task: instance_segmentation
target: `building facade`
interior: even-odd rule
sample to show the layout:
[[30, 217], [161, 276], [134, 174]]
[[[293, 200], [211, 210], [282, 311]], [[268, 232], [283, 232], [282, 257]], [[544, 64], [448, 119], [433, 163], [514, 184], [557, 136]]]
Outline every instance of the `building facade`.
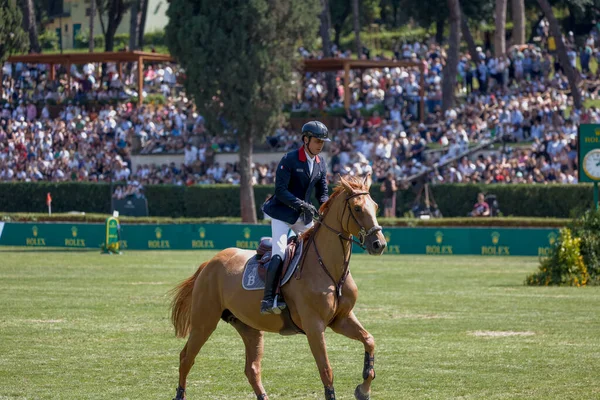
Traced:
[[[89, 32], [89, 22], [91, 0], [62, 0], [62, 7], [60, 2], [55, 2], [49, 11], [50, 17], [49, 22], [46, 26], [47, 29], [55, 31], [59, 40], [59, 49], [62, 41], [62, 49], [71, 49], [75, 48], [77, 35], [81, 32]], [[144, 32], [146, 33], [164, 30], [168, 21], [166, 13], [169, 3], [165, 0], [148, 0], [148, 8]], [[117, 30], [116, 34], [129, 34], [130, 26], [130, 10], [127, 10]], [[94, 37], [102, 36], [102, 29], [98, 10], [96, 10], [96, 15], [94, 23]], [[104, 16], [104, 21], [106, 26], [106, 16]]]

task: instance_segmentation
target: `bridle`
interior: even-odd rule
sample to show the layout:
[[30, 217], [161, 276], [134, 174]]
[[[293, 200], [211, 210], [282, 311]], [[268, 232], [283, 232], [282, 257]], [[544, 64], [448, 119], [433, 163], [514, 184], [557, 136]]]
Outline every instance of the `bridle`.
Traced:
[[[324, 222], [325, 214], [318, 217], [313, 217], [317, 225], [314, 232], [310, 237], [303, 259], [307, 253], [308, 249], [312, 243], [314, 246], [319, 263], [324, 271], [334, 283], [336, 287], [336, 293], [338, 297], [342, 297], [342, 288], [349, 273], [349, 264], [352, 251], [352, 247], [348, 250], [348, 255], [344, 254], [344, 262], [342, 275], [338, 283], [326, 267], [324, 263], [314, 240], [318, 231], [320, 226], [324, 226], [337, 235], [343, 248], [344, 248], [344, 241], [355, 243], [364, 250], [366, 249], [364, 243], [366, 238], [382, 230], [381, 226], [376, 225], [367, 230], [360, 224], [353, 212], [349, 202], [353, 198], [365, 195], [370, 196], [370, 192], [357, 192], [346, 197], [344, 207], [340, 221], [343, 227], [344, 216], [347, 208], [349, 211], [349, 216], [346, 223], [346, 232], [348, 232], [351, 217], [359, 228], [358, 236], [359, 240], [354, 239], [352, 234], [345, 236], [342, 231], [335, 230]], [[304, 260], [302, 260], [298, 271], [297, 279], [299, 279]]]
[[[349, 210], [349, 214], [360, 229], [359, 230], [358, 235], [359, 241], [355, 240], [351, 234], [349, 237], [344, 236], [343, 233], [332, 228], [323, 221], [324, 216], [321, 216], [314, 221], [317, 223], [323, 225], [336, 234], [341, 239], [354, 242], [364, 250], [366, 249], [364, 242], [367, 237], [377, 232], [382, 230], [382, 226], [375, 225], [367, 231], [359, 222], [355, 216], [349, 203], [350, 199], [364, 195], [370, 196], [370, 192], [357, 192], [345, 198], [345, 205], [340, 220], [343, 221], [346, 210]], [[348, 218], [346, 224], [346, 232], [350, 231], [349, 230], [350, 218]]]

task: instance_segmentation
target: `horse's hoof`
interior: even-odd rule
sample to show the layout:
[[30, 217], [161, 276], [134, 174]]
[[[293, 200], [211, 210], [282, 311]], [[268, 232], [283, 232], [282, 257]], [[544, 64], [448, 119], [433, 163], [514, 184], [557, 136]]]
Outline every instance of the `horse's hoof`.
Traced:
[[358, 385], [355, 390], [354, 395], [356, 400], [370, 400], [370, 393], [364, 395], [360, 389], [360, 385]]
[[185, 389], [179, 386], [177, 389], [176, 396], [173, 400], [186, 400], [185, 391]]

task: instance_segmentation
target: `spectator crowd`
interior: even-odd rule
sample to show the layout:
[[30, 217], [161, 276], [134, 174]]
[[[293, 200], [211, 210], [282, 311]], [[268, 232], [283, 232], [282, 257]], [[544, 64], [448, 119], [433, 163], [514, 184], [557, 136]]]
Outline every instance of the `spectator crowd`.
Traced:
[[[468, 52], [460, 55], [456, 107], [441, 113], [442, 71], [446, 56], [444, 48], [430, 40], [399, 44], [394, 50], [395, 58], [423, 62], [425, 67], [425, 114], [422, 123], [419, 117], [421, 71], [417, 67], [375, 69], [351, 76], [351, 107], [342, 118], [338, 129], [332, 129], [332, 141], [325, 149], [332, 182], [338, 174], [360, 175], [370, 171], [378, 181], [392, 180], [399, 182], [432, 166], [447, 164], [428, 173], [432, 183], [478, 182], [487, 183], [577, 183], [577, 126], [582, 123], [600, 123], [600, 110], [593, 105], [583, 110], [574, 110], [568, 84], [547, 37], [547, 26], [543, 20], [539, 27], [540, 43], [511, 47], [505, 56], [496, 57], [477, 47], [477, 61]], [[102, 76], [94, 65], [71, 66], [71, 87], [67, 83], [65, 70], [57, 66], [57, 81], [50, 81], [48, 66], [4, 63], [0, 120], [0, 181], [124, 181], [130, 184], [119, 188], [116, 197], [138, 193], [143, 185], [165, 183], [183, 185], [222, 183], [239, 184], [240, 176], [237, 163], [217, 163], [216, 154], [239, 151], [234, 134], [216, 135], [207, 130], [204, 119], [187, 98], [179, 83], [185, 72], [173, 64], [155, 64], [144, 71], [145, 95], [160, 94], [161, 101], [139, 107], [134, 106], [136, 65], [123, 69], [123, 77], [110, 62]], [[292, 108], [292, 113], [316, 110], [329, 112], [343, 107], [344, 91], [342, 74], [335, 74], [333, 92], [328, 91], [326, 73], [309, 73]], [[578, 68], [584, 99], [597, 100], [600, 69], [593, 73], [590, 64], [599, 63], [598, 32], [594, 27], [579, 52], [571, 33], [565, 37], [571, 63]], [[300, 133], [284, 125], [266, 135], [264, 148], [273, 151], [288, 151], [301, 145]], [[183, 163], [147, 164], [132, 166], [133, 153], [183, 155]], [[255, 184], [273, 183], [276, 163], [264, 163], [254, 157], [253, 178]], [[465, 155], [472, 146], [498, 138], [503, 139], [497, 147]], [[300, 48], [303, 57], [321, 57]], [[334, 48], [337, 57], [351, 56]], [[362, 57], [383, 58], [365, 53]]]

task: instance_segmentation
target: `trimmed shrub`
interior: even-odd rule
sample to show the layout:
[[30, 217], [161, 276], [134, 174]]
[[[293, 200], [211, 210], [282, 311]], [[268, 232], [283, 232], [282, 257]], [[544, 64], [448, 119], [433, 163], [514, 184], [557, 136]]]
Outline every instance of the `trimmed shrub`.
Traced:
[[[466, 227], [470, 226], [481, 227], [560, 227], [565, 227], [570, 221], [563, 219], [533, 218], [448, 218], [425, 220], [410, 218], [377, 218], [380, 225], [388, 227]], [[93, 223], [104, 223], [109, 214], [88, 213], [82, 214], [54, 213], [50, 216], [46, 213], [1, 213], [0, 221], [5, 222], [70, 222]], [[241, 223], [241, 217], [202, 217], [196, 218], [161, 216], [141, 217], [119, 216], [120, 221], [124, 223], [147, 224], [175, 224], [198, 223]], [[259, 223], [270, 223], [259, 218]], [[258, 210], [259, 217], [262, 214]]]
[[121, 48], [129, 45], [129, 34], [125, 33], [120, 33], [122, 34], [115, 34], [114, 39], [114, 45], [115, 51]]
[[600, 284], [600, 211], [586, 211], [581, 217], [574, 220], [569, 226], [574, 235], [580, 239], [580, 252], [584, 263], [590, 275], [590, 283], [595, 285]]
[[[6, 213], [1, 215], [0, 222], [59, 222], [82, 223], [104, 223], [111, 214], [83, 214], [53, 213], [51, 216], [46, 213]], [[210, 224], [241, 223], [241, 218], [231, 217], [201, 218], [181, 218], [159, 217], [139, 217], [125, 216], [121, 215], [118, 220], [122, 223], [131, 224]]]
[[102, 183], [64, 182], [62, 183], [42, 182], [34, 183], [0, 183], [0, 209], [4, 212], [42, 212], [46, 210], [46, 194], [51, 192], [52, 200], [52, 212], [60, 212], [76, 211], [110, 213], [111, 198], [110, 185]]
[[57, 50], [59, 47], [59, 38], [55, 30], [45, 30], [38, 38], [40, 45], [43, 50]]
[[186, 189], [184, 186], [170, 185], [147, 185], [144, 189], [146, 197], [148, 201], [148, 209], [150, 214], [156, 216], [163, 216], [176, 218], [186, 216], [186, 213], [184, 200]]
[[[575, 185], [527, 185], [521, 184], [503, 185], [451, 184], [431, 186], [433, 196], [444, 217], [465, 217], [471, 211], [479, 192], [496, 194], [502, 216], [569, 218], [592, 206], [592, 186], [583, 184]], [[51, 192], [54, 199], [53, 210], [57, 212], [75, 210], [89, 212], [104, 213], [110, 211], [111, 195], [110, 185], [105, 183], [90, 183], [72, 182], [56, 183], [43, 182], [39, 183], [0, 183], [0, 212], [42, 212], [46, 210], [45, 201], [47, 192]], [[168, 185], [146, 185], [145, 189], [150, 214], [155, 216], [188, 217], [239, 217], [239, 186], [220, 184], [218, 185], [200, 185], [188, 187]], [[397, 192], [397, 216], [405, 216], [410, 214], [416, 195], [413, 190], [402, 190]], [[268, 194], [274, 193], [274, 185], [254, 186], [256, 206], [258, 218], [263, 218], [260, 208]], [[372, 184], [371, 197], [380, 205], [383, 201], [383, 195], [378, 184]]]
[[[369, 43], [378, 42], [381, 49], [393, 49], [397, 42], [412, 41], [417, 40], [422, 41], [426, 39], [427, 34], [427, 30], [421, 27], [415, 28], [406, 27], [402, 29], [377, 32], [372, 33], [368, 32], [361, 32], [361, 41], [364, 43]], [[341, 47], [345, 49], [349, 48], [353, 48], [354, 38], [354, 33], [352, 32], [341, 38], [340, 43]]]
[[537, 272], [527, 277], [526, 281], [527, 285], [562, 285], [575, 286], [596, 285], [600, 284], [600, 211], [589, 210], [560, 231], [560, 236], [553, 246], [550, 255], [542, 260]]
[[587, 284], [590, 277], [584, 263], [580, 250], [581, 239], [573, 236], [570, 228], [564, 228], [560, 230], [560, 235], [558, 240], [553, 247], [551, 255], [547, 258], [542, 260], [541, 264], [537, 272], [527, 277], [526, 283], [529, 285], [536, 285], [547, 286], [554, 285], [577, 286], [583, 286]]
[[143, 42], [144, 45], [159, 46], [164, 46], [165, 44], [165, 31], [163, 30], [156, 30], [152, 32], [145, 33], [143, 38], [144, 44]]

